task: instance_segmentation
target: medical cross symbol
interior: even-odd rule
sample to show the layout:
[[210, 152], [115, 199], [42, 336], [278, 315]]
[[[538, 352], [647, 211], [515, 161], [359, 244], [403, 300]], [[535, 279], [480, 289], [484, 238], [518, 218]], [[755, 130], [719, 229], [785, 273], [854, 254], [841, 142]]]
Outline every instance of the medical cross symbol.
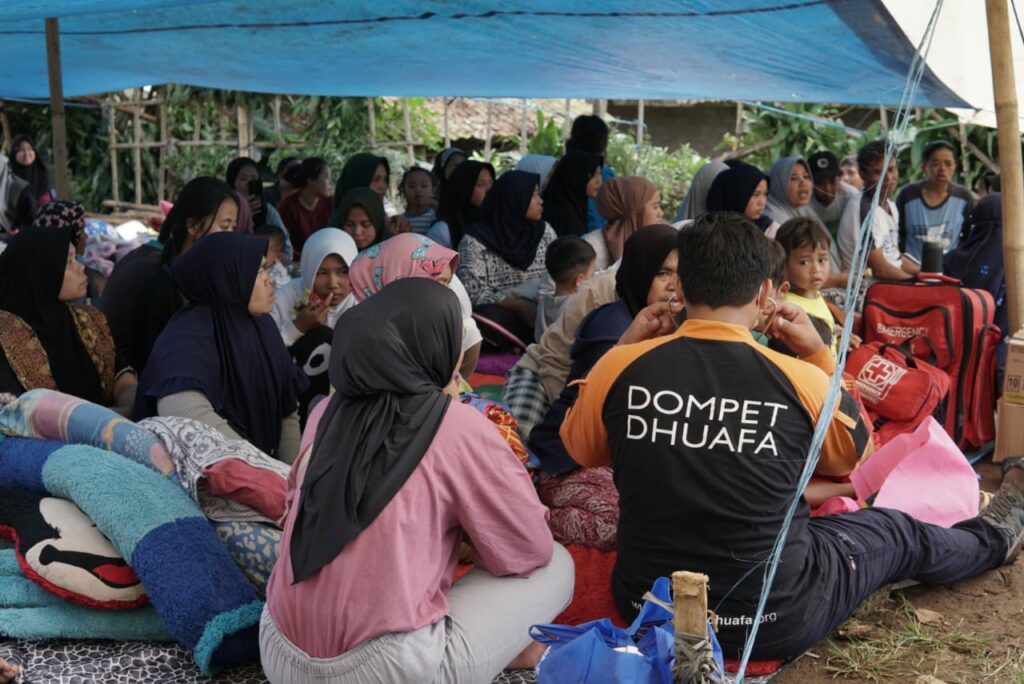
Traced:
[[905, 369], [880, 356], [875, 355], [862, 369], [857, 378], [858, 385], [864, 397], [874, 403], [884, 400], [891, 389], [906, 373]]

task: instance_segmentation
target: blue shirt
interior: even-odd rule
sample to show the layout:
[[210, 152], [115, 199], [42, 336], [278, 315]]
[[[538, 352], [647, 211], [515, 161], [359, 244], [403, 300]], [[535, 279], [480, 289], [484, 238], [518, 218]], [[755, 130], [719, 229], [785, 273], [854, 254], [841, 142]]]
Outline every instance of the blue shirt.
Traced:
[[928, 239], [941, 241], [943, 245], [943, 252], [949, 252], [959, 244], [962, 234], [974, 205], [973, 197], [967, 189], [957, 184], [950, 184], [948, 197], [939, 206], [931, 207], [926, 204], [922, 196], [923, 180], [908, 185], [902, 189], [895, 201], [900, 215], [899, 231], [900, 247], [902, 251], [920, 262], [922, 257], [923, 243]]

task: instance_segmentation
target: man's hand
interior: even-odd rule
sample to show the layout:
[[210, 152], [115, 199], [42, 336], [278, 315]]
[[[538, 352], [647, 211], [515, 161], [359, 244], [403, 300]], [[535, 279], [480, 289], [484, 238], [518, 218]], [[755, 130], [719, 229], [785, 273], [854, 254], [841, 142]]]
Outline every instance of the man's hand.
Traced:
[[780, 302], [777, 308], [777, 312], [769, 328], [765, 332], [768, 337], [782, 341], [785, 346], [802, 358], [809, 357], [827, 347], [812, 324], [805, 310], [799, 306], [790, 302]]
[[675, 318], [683, 309], [683, 304], [677, 300], [666, 302], [657, 302], [644, 308], [638, 313], [629, 327], [619, 339], [618, 344], [630, 344], [662, 336], [671, 333], [678, 327]]

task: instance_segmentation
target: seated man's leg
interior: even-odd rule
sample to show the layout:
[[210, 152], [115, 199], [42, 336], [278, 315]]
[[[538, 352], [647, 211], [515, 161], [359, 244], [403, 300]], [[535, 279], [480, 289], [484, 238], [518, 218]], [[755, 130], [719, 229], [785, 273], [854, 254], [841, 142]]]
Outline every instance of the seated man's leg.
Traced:
[[451, 630], [439, 679], [443, 681], [490, 681], [531, 642], [528, 632], [530, 625], [551, 622], [571, 602], [575, 575], [573, 559], [562, 546], [555, 543], [551, 563], [538, 569], [528, 578], [496, 577], [479, 568], [473, 570], [453, 586], [446, 595], [450, 606], [449, 617]]
[[840, 626], [867, 597], [890, 582], [911, 578], [929, 584], [947, 584], [974, 576], [1007, 562], [1018, 550], [1024, 531], [1024, 468], [1011, 469], [989, 509], [980, 516], [964, 521], [948, 529], [918, 521], [900, 512], [888, 509], [869, 509], [848, 514], [815, 518], [809, 522], [809, 531], [824, 547], [827, 558], [818, 559], [836, 568], [831, 591], [825, 585], [817, 624], [808, 624], [807, 649]]
[[509, 411], [517, 421], [518, 431], [524, 441], [529, 439], [530, 433], [535, 426], [543, 420], [550, 405], [539, 375], [519, 366], [515, 366], [508, 374], [503, 388], [501, 400], [509, 409]]

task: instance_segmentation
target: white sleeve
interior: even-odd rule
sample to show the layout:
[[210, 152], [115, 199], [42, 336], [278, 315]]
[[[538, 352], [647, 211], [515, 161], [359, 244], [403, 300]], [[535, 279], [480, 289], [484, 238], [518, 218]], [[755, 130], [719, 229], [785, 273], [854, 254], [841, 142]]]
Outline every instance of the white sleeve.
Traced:
[[464, 329], [462, 346], [463, 350], [469, 349], [483, 340], [475, 320], [472, 317], [472, 305], [467, 292], [457, 275], [453, 275], [449, 288], [455, 293], [459, 301], [462, 312]]
[[301, 300], [302, 292], [302, 279], [296, 278], [275, 292], [275, 303], [271, 315], [281, 334], [286, 346], [292, 346], [303, 334], [293, 325], [294, 310]]

